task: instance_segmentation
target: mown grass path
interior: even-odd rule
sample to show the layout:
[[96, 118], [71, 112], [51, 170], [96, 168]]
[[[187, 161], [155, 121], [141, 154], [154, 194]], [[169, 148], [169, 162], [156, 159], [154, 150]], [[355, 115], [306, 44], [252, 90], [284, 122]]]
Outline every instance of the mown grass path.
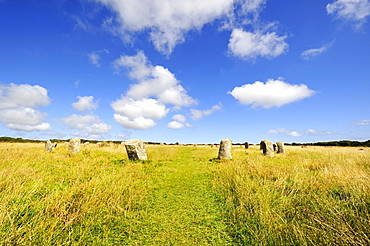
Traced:
[[143, 202], [142, 206], [136, 218], [132, 218], [131, 231], [129, 234], [129, 239], [128, 244], [149, 245], [229, 245], [231, 241], [226, 232], [226, 225], [223, 221], [221, 208], [213, 191], [212, 184], [213, 180], [212, 173], [212, 165], [206, 158], [196, 158], [196, 148], [183, 148], [179, 151], [176, 159], [159, 161], [152, 170], [152, 178], [148, 183], [149, 190], [147, 199]]

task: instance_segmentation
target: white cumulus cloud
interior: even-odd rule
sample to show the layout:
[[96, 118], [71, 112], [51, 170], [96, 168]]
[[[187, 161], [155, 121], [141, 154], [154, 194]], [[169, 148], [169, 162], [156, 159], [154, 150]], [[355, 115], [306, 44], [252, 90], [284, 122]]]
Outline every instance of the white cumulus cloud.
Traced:
[[199, 30], [206, 24], [210, 23], [217, 19], [225, 16], [233, 10], [233, 6], [235, 2], [239, 2], [239, 0], [154, 0], [150, 1], [144, 0], [128, 0], [124, 1], [118, 0], [94, 0], [105, 5], [114, 11], [117, 15], [116, 21], [118, 22], [120, 31], [123, 35], [129, 35], [133, 33], [145, 31], [149, 32], [150, 39], [157, 50], [165, 54], [170, 54], [176, 45], [185, 41], [185, 34], [192, 29]]
[[5, 125], [7, 128], [18, 131], [25, 131], [29, 132], [36, 131], [46, 131], [51, 130], [51, 127], [49, 123], [44, 123], [46, 122], [34, 125], [30, 125], [18, 123], [9, 123]]
[[19, 85], [13, 83], [9, 83], [11, 84], [0, 85], [0, 108], [11, 108], [18, 107], [31, 108], [45, 106], [49, 105], [50, 101], [51, 101], [47, 94], [49, 92], [44, 88], [38, 85], [21, 84]]
[[126, 128], [133, 129], [149, 129], [156, 125], [155, 121], [162, 118], [166, 116], [169, 110], [166, 106], [154, 99], [150, 98], [145, 98], [137, 100], [131, 99], [133, 98], [123, 96], [119, 99], [111, 104], [112, 108], [118, 113], [114, 115], [115, 121], [121, 125]]
[[287, 133], [289, 136], [298, 137], [304, 135], [300, 133], [299, 133], [296, 131], [291, 131]]
[[172, 121], [168, 123], [167, 127], [173, 129], [179, 129], [184, 127], [184, 124], [180, 122], [176, 121]]
[[206, 116], [210, 115], [216, 111], [220, 110], [222, 107], [222, 105], [220, 101], [217, 105], [212, 106], [212, 108], [207, 110], [201, 110], [191, 109], [190, 112], [191, 112], [191, 116], [190, 117], [194, 120], [198, 120]]
[[113, 128], [109, 125], [101, 121], [99, 117], [94, 115], [80, 115], [74, 114], [70, 116], [62, 119], [61, 121], [67, 125], [69, 129], [75, 129], [80, 130], [85, 133], [94, 134], [104, 134], [108, 132]]
[[46, 118], [47, 114], [41, 112], [35, 108], [46, 106], [51, 102], [50, 98], [48, 96], [48, 91], [44, 88], [38, 85], [21, 84], [19, 85], [11, 83], [12, 84], [6, 84], [0, 85], [0, 122], [6, 123], [4, 127], [19, 131], [44, 131], [52, 129], [49, 123], [43, 123], [42, 121]]
[[[150, 1], [146, 0], [95, 0], [112, 10], [113, 16], [105, 19], [103, 25], [105, 29], [116, 35], [120, 35], [125, 42], [135, 42], [135, 34], [142, 33], [148, 35], [156, 50], [166, 55], [171, 54], [176, 46], [186, 41], [187, 33], [193, 30], [200, 31], [205, 25], [213, 23], [218, 19], [221, 26], [220, 30], [239, 28], [251, 24], [253, 28], [264, 28], [271, 24], [263, 25], [263, 21], [259, 21], [259, 16], [267, 0], [154, 0]], [[278, 49], [285, 49], [286, 44], [279, 39], [285, 39], [285, 37], [278, 37], [276, 33], [271, 33], [261, 34], [255, 31], [253, 41], [255, 47], [258, 42], [262, 46], [269, 46], [274, 45], [277, 47], [269, 47], [270, 50], [268, 55], [260, 50], [256, 52], [270, 58], [275, 57], [277, 53], [282, 52]], [[238, 57], [246, 58], [245, 54], [241, 55], [237, 52], [247, 52], [240, 47], [244, 42], [235, 42], [236, 35], [233, 31], [234, 35], [232, 49]]]
[[370, 14], [370, 1], [368, 0], [338, 0], [331, 3], [327, 4], [326, 9], [328, 14], [332, 14], [334, 17], [355, 23], [356, 27], [359, 28], [365, 23], [366, 23], [366, 19]]
[[98, 103], [96, 102], [94, 102], [94, 97], [92, 96], [86, 96], [80, 97], [82, 96], [77, 96], [78, 100], [77, 102], [71, 104], [77, 110], [81, 112], [83, 112], [86, 110], [94, 110], [98, 107]]
[[228, 44], [229, 52], [233, 55], [242, 59], [248, 60], [251, 59], [255, 59], [258, 57], [273, 58], [278, 56], [284, 53], [288, 50], [289, 45], [285, 42], [286, 36], [280, 36], [275, 32], [269, 32], [259, 31], [251, 32], [245, 31], [241, 29], [234, 29], [232, 32], [231, 37]]
[[184, 115], [180, 114], [177, 114], [172, 117], [172, 118], [177, 121], [181, 122], [185, 122], [186, 121], [186, 117]]
[[122, 97], [111, 104], [112, 108], [118, 113], [127, 117], [131, 119], [141, 117], [149, 118], [153, 120], [157, 120], [162, 118], [166, 116], [169, 110], [161, 103], [154, 99], [150, 98], [146, 98], [135, 100], [129, 97]]
[[189, 106], [196, 103], [196, 101], [188, 95], [186, 91], [180, 84], [180, 83], [170, 71], [162, 66], [154, 66], [149, 63], [144, 53], [141, 50], [136, 56], [122, 56], [114, 62], [116, 69], [120, 69], [122, 67], [126, 67], [130, 70], [129, 74], [130, 78], [138, 81], [138, 83], [132, 85], [126, 94], [131, 98], [136, 99], [152, 97], [156, 97], [158, 101], [164, 104], [172, 104], [176, 106]]
[[311, 90], [304, 84], [298, 85], [293, 85], [279, 79], [277, 80], [269, 79], [266, 83], [258, 81], [252, 84], [246, 84], [240, 87], [235, 87], [231, 92], [227, 92], [230, 94], [242, 104], [248, 105], [252, 105], [251, 108], [263, 107], [267, 109], [273, 107], [278, 107], [312, 96], [315, 92]]
[[141, 117], [143, 116], [136, 117], [131, 119], [123, 115], [119, 114], [114, 114], [114, 118], [116, 122], [126, 128], [131, 129], [135, 129], [146, 130], [151, 128], [155, 126], [156, 125], [155, 121], [149, 118]]
[[129, 69], [129, 77], [138, 83], [132, 84], [125, 94], [111, 104], [112, 107], [117, 114], [114, 117], [117, 123], [121, 124], [123, 127], [133, 129], [149, 129], [156, 124], [155, 120], [158, 120], [166, 116], [170, 109], [168, 105], [172, 105], [177, 108], [193, 105], [198, 102], [189, 96], [184, 88], [180, 84], [180, 83], [170, 71], [162, 66], [154, 66], [149, 63], [147, 58], [142, 51], [133, 56], [122, 56], [113, 63], [117, 71], [124, 67]]
[[47, 115], [46, 113], [43, 113], [39, 111], [32, 108], [22, 107], [15, 107], [13, 108], [1, 109], [0, 112], [0, 118], [2, 122], [13, 123], [17, 123], [31, 125], [36, 125], [42, 122]]

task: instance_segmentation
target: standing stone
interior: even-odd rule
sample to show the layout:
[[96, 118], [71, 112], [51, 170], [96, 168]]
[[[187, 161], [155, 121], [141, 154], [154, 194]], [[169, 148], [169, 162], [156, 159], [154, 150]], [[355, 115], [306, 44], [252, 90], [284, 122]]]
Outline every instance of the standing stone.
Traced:
[[47, 140], [46, 144], [45, 142], [45, 150], [48, 152], [52, 152], [53, 148], [53, 145], [50, 140]]
[[248, 149], [249, 148], [249, 144], [250, 143], [246, 142], [244, 144], [245, 149]]
[[276, 151], [277, 149], [277, 145], [275, 144], [273, 144], [273, 150]]
[[285, 154], [283, 153], [285, 153], [285, 149], [284, 144], [283, 142], [278, 142], [276, 143], [277, 147], [277, 153]]
[[123, 142], [125, 146], [127, 153], [128, 157], [131, 161], [142, 160], [147, 160], [147, 157], [145, 149], [145, 145], [143, 142], [143, 141], [136, 139], [131, 139], [133, 140], [128, 140]]
[[223, 159], [232, 159], [231, 151], [232, 147], [232, 140], [230, 139], [225, 139], [221, 140], [219, 149], [218, 158], [218, 159], [222, 160]]
[[260, 143], [260, 149], [262, 149], [263, 153], [263, 155], [273, 157], [274, 155], [274, 150], [272, 142], [268, 140], [262, 140]]
[[69, 141], [68, 150], [68, 152], [71, 153], [76, 154], [80, 152], [80, 145], [81, 141], [80, 138], [74, 138]]

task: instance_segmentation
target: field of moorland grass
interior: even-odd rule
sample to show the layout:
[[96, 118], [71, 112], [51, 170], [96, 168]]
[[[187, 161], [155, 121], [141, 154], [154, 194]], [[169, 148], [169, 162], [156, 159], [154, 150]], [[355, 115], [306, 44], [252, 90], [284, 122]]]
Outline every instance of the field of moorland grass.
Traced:
[[213, 178], [209, 162], [216, 150], [211, 148], [196, 154], [196, 149], [178, 146], [147, 146], [147, 152], [150, 160], [141, 162], [132, 162], [128, 160], [125, 150], [120, 144], [100, 148], [95, 145], [83, 146], [79, 154], [68, 154], [66, 145], [61, 144], [51, 153], [45, 152], [43, 144], [16, 144], [0, 143], [1, 158], [0, 163], [0, 237], [1, 245], [153, 245], [227, 245], [230, 241], [221, 211], [218, 206], [217, 198], [212, 187]]
[[123, 162], [125, 154], [117, 148], [84, 148], [79, 155], [68, 155], [66, 146], [60, 146], [52, 153], [45, 152], [42, 144], [0, 144], [1, 157], [0, 164], [0, 236], [2, 245], [71, 245], [106, 244], [119, 240], [126, 232], [126, 228], [122, 228], [121, 223], [131, 210], [137, 209], [146, 192], [147, 175], [144, 170], [143, 165], [129, 162]]
[[215, 186], [227, 207], [225, 216], [230, 220], [229, 232], [235, 244], [240, 245], [370, 245], [370, 149], [346, 148], [332, 148], [314, 147], [308, 148], [288, 147], [286, 155], [277, 155], [273, 158], [267, 158], [260, 155], [258, 148], [235, 152], [232, 161], [221, 162], [216, 171], [216, 179]]
[[332, 245], [370, 245], [370, 148], [360, 149], [356, 148], [286, 147], [288, 153], [271, 158], [262, 156], [258, 147], [254, 146], [247, 150], [239, 147], [233, 147], [233, 160], [225, 161], [210, 160], [217, 156], [218, 148], [185, 146], [146, 146], [149, 161], [129, 162], [123, 146], [112, 144], [108, 147], [84, 146], [79, 154], [73, 155], [67, 153], [67, 147], [61, 144], [51, 153], [44, 152], [43, 144], [13, 143], [0, 143], [0, 245]]

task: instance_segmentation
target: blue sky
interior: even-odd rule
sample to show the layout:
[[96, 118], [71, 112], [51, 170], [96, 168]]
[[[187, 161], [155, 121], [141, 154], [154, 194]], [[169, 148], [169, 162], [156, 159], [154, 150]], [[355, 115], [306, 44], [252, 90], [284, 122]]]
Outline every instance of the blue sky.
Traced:
[[370, 139], [370, 23], [370, 0], [290, 1], [266, 0], [96, 0], [47, 0], [27, 1], [0, 0], [0, 135], [5, 136], [40, 139], [77, 137], [99, 140], [123, 140], [135, 138], [145, 141], [192, 143], [216, 143], [225, 138], [238, 142], [258, 143], [261, 139], [289, 142], [312, 142], [350, 139], [362, 141]]

